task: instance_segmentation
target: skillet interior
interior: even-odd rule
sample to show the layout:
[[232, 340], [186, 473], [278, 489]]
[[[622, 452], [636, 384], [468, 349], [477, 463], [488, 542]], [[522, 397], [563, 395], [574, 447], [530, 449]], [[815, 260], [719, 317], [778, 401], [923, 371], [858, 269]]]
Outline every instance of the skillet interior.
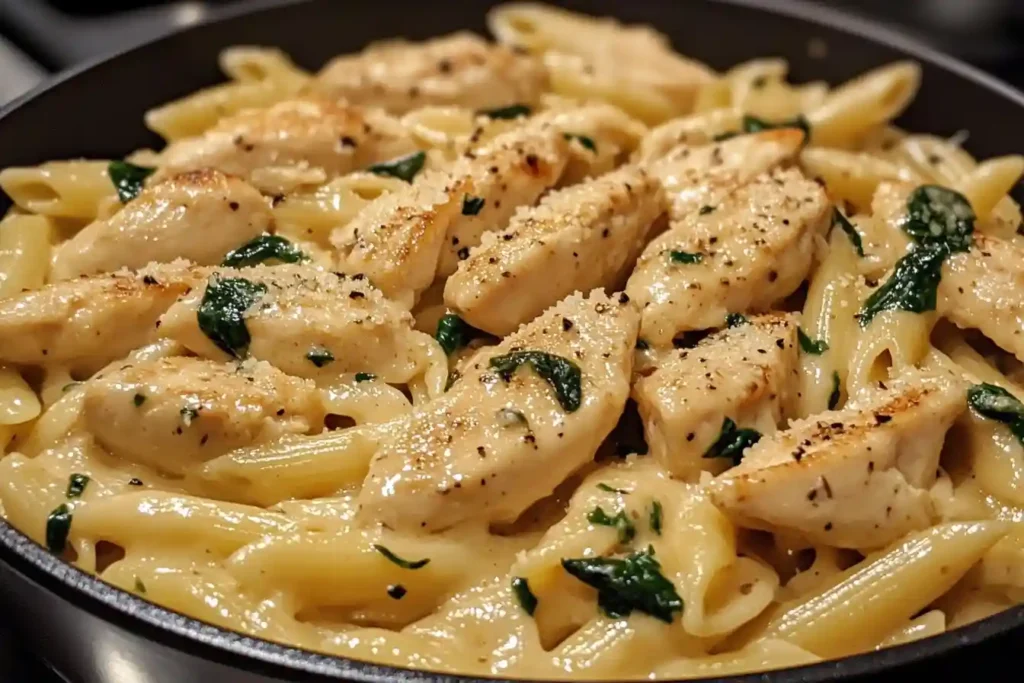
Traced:
[[[176, 34], [60, 78], [0, 111], [0, 167], [73, 157], [115, 158], [134, 148], [158, 145], [160, 140], [142, 126], [143, 110], [223, 79], [215, 66], [218, 51], [231, 44], [263, 44], [281, 46], [302, 66], [314, 69], [336, 54], [359, 50], [367, 41], [399, 35], [420, 39], [462, 28], [484, 32], [483, 15], [490, 2], [407, 5], [395, 2], [393, 12], [368, 4], [310, 0], [302, 2], [265, 2], [261, 10]], [[792, 80], [842, 81], [880, 64], [910, 55], [925, 64], [921, 93], [899, 123], [917, 131], [948, 135], [962, 128], [972, 132], [965, 146], [979, 158], [1008, 152], [1024, 108], [1024, 95], [952, 60], [923, 49], [869, 23], [851, 20], [837, 13], [784, 0], [690, 0], [683, 4], [646, 0], [623, 3], [612, 0], [574, 1], [557, 3], [593, 14], [612, 14], [624, 20], [649, 23], [671, 36], [677, 49], [720, 69], [756, 56], [782, 56], [790, 62]], [[153, 668], [176, 649], [195, 657], [263, 675], [258, 680], [294, 679], [303, 670], [302, 680], [387, 680], [430, 681], [481, 680], [411, 672], [316, 655], [225, 632], [147, 603], [65, 565], [5, 523], [0, 524], [0, 575], [4, 580], [0, 592], [24, 609], [26, 590], [42, 588], [55, 606], [70, 604], [116, 626], [118, 647], [127, 648], [139, 671], [153, 671], [152, 675], [124, 680], [214, 680], [211, 674], [157, 674]], [[912, 674], [951, 675], [952, 650], [971, 645], [970, 655], [990, 667], [1009, 662], [1011, 644], [1024, 630], [1024, 607], [1019, 607], [965, 629], [890, 650], [773, 674], [729, 678], [741, 682], [793, 683], [832, 680], [902, 680], [916, 661]], [[34, 610], [24, 632], [63, 641], [70, 637], [44, 610]], [[78, 662], [87, 647], [76, 643], [78, 655], [67, 655], [56, 641], [51, 653], [59, 667]], [[256, 680], [248, 675], [219, 669], [218, 682]], [[823, 40], [828, 54], [812, 59], [807, 48], [811, 40]], [[90, 680], [122, 680], [87, 671]], [[98, 667], [99, 650], [85, 656]]]

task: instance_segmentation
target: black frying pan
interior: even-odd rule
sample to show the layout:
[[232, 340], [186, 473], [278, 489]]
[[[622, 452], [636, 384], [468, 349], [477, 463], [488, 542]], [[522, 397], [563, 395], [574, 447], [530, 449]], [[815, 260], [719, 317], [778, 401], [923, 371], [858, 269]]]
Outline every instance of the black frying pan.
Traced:
[[[357, 51], [369, 41], [395, 36], [421, 39], [462, 28], [484, 31], [483, 17], [491, 2], [345, 3], [327, 0], [261, 2], [258, 9], [178, 33], [60, 77], [0, 111], [0, 168], [74, 157], [117, 158], [131, 150], [160, 143], [141, 123], [145, 109], [222, 80], [216, 66], [217, 53], [226, 46], [246, 43], [281, 46], [302, 66], [314, 69], [336, 54]], [[0, 521], [0, 596], [8, 624], [75, 683], [265, 683], [271, 681], [401, 680], [418, 683], [443, 683], [480, 680], [398, 669], [314, 654], [227, 632], [161, 608], [108, 585], [60, 561], [7, 524]], [[793, 81], [822, 79], [835, 83], [892, 60], [913, 57], [924, 64], [922, 92], [899, 123], [912, 130], [948, 135], [963, 128], [971, 132], [965, 147], [977, 157], [993, 156], [1012, 152], [1024, 111], [1024, 95], [957, 61], [928, 50], [876, 25], [788, 0], [630, 0], [579, 0], [561, 3], [575, 9], [650, 24], [671, 36], [677, 49], [720, 69], [757, 56], [781, 56], [789, 61]], [[954, 632], [890, 650], [782, 672], [729, 678], [738, 683], [816, 683], [826, 681], [905, 681], [909, 675], [949, 681], [961, 671], [985, 681], [1007, 678], [1019, 660], [1013, 646], [1024, 641], [1024, 606]], [[812, 58], [808, 45], [811, 40], [824, 41], [828, 54]]]

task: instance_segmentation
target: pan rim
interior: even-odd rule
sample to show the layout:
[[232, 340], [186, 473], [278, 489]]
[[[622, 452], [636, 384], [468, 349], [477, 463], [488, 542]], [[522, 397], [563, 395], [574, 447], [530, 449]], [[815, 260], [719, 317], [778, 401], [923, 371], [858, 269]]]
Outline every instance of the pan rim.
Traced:
[[[0, 561], [25, 581], [70, 603], [76, 608], [158, 645], [238, 670], [275, 678], [299, 673], [317, 676], [319, 680], [349, 680], [367, 683], [384, 683], [397, 678], [410, 683], [501, 683], [509, 679], [451, 674], [385, 665], [297, 648], [227, 630], [150, 602], [118, 588], [55, 557], [5, 520], [0, 519]], [[1024, 604], [959, 629], [895, 647], [834, 660], [768, 672], [709, 679], [689, 679], [702, 683], [811, 683], [846, 676], [876, 674], [955, 651], [1016, 629], [1024, 629]], [[809, 26], [826, 28], [884, 46], [972, 82], [1024, 108], [1024, 93], [997, 78], [876, 22], [826, 6], [812, 5], [802, 0], [702, 0], [711, 3], [736, 6], [784, 16]], [[258, 0], [243, 7], [233, 7], [213, 13], [198, 24], [177, 28], [56, 74], [0, 109], [0, 126], [6, 117], [44, 93], [97, 66], [198, 27], [221, 23], [244, 16], [305, 4], [313, 0]]]

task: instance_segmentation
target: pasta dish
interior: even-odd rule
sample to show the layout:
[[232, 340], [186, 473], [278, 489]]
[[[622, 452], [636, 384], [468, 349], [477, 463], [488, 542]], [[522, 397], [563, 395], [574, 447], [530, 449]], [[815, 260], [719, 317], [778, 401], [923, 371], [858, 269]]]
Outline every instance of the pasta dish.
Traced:
[[116, 159], [55, 161], [0, 172], [11, 206], [0, 229], [0, 514], [58, 557], [144, 599], [235, 632], [324, 653], [432, 671], [532, 679], [698, 678], [796, 666], [892, 646], [957, 628], [1024, 601], [1024, 235], [1020, 206], [1008, 194], [1024, 171], [1018, 154], [977, 161], [953, 138], [907, 132], [892, 124], [919, 89], [920, 67], [911, 61], [883, 65], [844, 84], [791, 83], [782, 59], [756, 59], [720, 72], [677, 53], [655, 29], [518, 2], [490, 11], [491, 40], [462, 31], [423, 42], [388, 40], [307, 73], [274, 47], [232, 46], [220, 58], [228, 81], [146, 112], [145, 122], [167, 145]]

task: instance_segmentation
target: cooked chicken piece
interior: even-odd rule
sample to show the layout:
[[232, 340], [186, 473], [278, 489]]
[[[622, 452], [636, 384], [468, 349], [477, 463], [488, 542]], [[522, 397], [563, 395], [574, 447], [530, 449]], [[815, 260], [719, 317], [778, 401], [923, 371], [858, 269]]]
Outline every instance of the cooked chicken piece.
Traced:
[[552, 126], [529, 125], [506, 132], [458, 160], [451, 171], [452, 178], [468, 178], [474, 193], [462, 196], [461, 211], [453, 219], [448, 229], [445, 246], [441, 254], [438, 277], [446, 277], [455, 272], [459, 262], [467, 257], [471, 247], [477, 246], [484, 232], [504, 228], [518, 206], [532, 206], [541, 195], [558, 181], [570, 157], [569, 144], [561, 132]]
[[655, 345], [667, 345], [679, 331], [720, 327], [729, 312], [765, 311], [800, 287], [813, 263], [815, 238], [824, 234], [831, 222], [831, 208], [824, 189], [803, 177], [797, 169], [765, 173], [720, 201], [682, 219], [648, 245], [629, 280], [625, 291], [643, 307], [642, 338]]
[[563, 108], [556, 107], [539, 113], [530, 120], [531, 125], [551, 125], [563, 134], [570, 143], [571, 159], [560, 180], [560, 185], [568, 185], [580, 182], [588, 177], [594, 177], [610, 171], [624, 163], [639, 143], [646, 130], [644, 125], [618, 108], [607, 103], [596, 102]]
[[667, 36], [648, 26], [625, 25], [609, 17], [592, 17], [533, 2], [515, 2], [502, 5], [489, 12], [488, 25], [499, 41], [542, 56], [550, 74], [553, 90], [573, 96], [604, 99], [648, 122], [659, 122], [690, 111], [701, 88], [715, 82], [716, 75], [710, 68], [674, 52]]
[[[404, 383], [424, 369], [429, 336], [412, 330], [413, 316], [382, 296], [363, 275], [348, 276], [319, 269], [310, 265], [257, 266], [245, 269], [219, 268], [207, 280], [182, 297], [160, 320], [161, 335], [178, 341], [195, 354], [217, 360], [227, 360], [235, 356], [267, 361], [291, 376], [310, 378], [331, 377], [343, 373], [372, 372], [385, 382]], [[249, 296], [233, 287], [240, 279]]]
[[160, 167], [154, 179], [208, 167], [243, 178], [266, 193], [285, 193], [301, 185], [320, 184], [336, 176], [415, 151], [414, 141], [398, 120], [381, 111], [336, 103], [316, 98], [285, 100], [266, 109], [251, 109], [223, 119], [202, 135], [173, 142], [160, 154]]
[[240, 366], [187, 357], [175, 357], [128, 365], [88, 381], [84, 390], [84, 427], [114, 456], [149, 466], [163, 472], [180, 475], [193, 465], [204, 462], [233, 449], [275, 440], [286, 434], [307, 434], [319, 432], [323, 428], [324, 409], [318, 392], [312, 382], [290, 377], [264, 362], [247, 362]]
[[649, 130], [642, 139], [633, 157], [634, 163], [650, 163], [664, 156], [679, 145], [703, 145], [713, 140], [715, 136], [733, 133], [741, 129], [743, 116], [739, 107], [722, 107], [715, 109], [672, 119]]
[[678, 220], [698, 212], [705, 206], [716, 206], [731, 192], [763, 173], [795, 157], [804, 141], [804, 133], [796, 129], [780, 129], [739, 136], [726, 140], [698, 146], [681, 145], [647, 165], [648, 170], [661, 180], [672, 200], [672, 218]]
[[181, 257], [200, 265], [217, 265], [226, 253], [267, 231], [273, 222], [270, 208], [257, 190], [245, 182], [210, 168], [181, 174], [144, 189], [138, 196], [110, 218], [97, 220], [80, 231], [57, 250], [51, 270], [51, 278], [57, 280], [127, 268], [137, 269], [151, 262], [169, 262]]
[[[549, 495], [560, 482], [594, 457], [597, 448], [614, 425], [627, 400], [638, 314], [626, 297], [593, 292], [587, 299], [575, 293], [494, 347], [479, 352], [470, 368], [446, 394], [388, 426], [359, 497], [361, 515], [395, 529], [437, 531], [468, 519], [510, 523], [534, 502]], [[538, 353], [554, 355], [515, 364]]]
[[462, 212], [466, 196], [471, 196], [476, 191], [471, 174], [455, 177], [445, 172], [428, 172], [419, 176], [409, 188], [381, 196], [366, 206], [349, 222], [332, 233], [331, 242], [339, 254], [338, 269], [351, 273], [363, 273], [390, 298], [411, 308], [420, 294], [433, 283], [449, 229]]
[[195, 284], [197, 276], [186, 261], [177, 261], [169, 264], [151, 265], [135, 273], [124, 271], [107, 275], [83, 278], [56, 283], [0, 301], [0, 362], [30, 365], [52, 364], [67, 366], [74, 372], [95, 370], [156, 338], [156, 321], [179, 297]]
[[934, 511], [928, 489], [934, 483], [945, 432], [966, 407], [966, 383], [955, 375], [913, 371], [890, 382], [888, 388], [872, 389], [857, 396], [843, 410], [825, 412], [793, 423], [788, 430], [764, 438], [746, 452], [741, 464], [725, 472], [709, 485], [713, 501], [740, 526], [794, 532], [812, 542], [838, 547], [868, 549], [881, 547], [910, 532], [931, 525]]
[[663, 466], [679, 478], [691, 477], [703, 470], [721, 471], [723, 463], [730, 463], [728, 453], [710, 458], [711, 449], [723, 434], [725, 421], [730, 419], [735, 428], [755, 430], [763, 436], [772, 435], [792, 413], [798, 379], [797, 325], [793, 315], [774, 313], [754, 318], [705, 338], [693, 348], [666, 351], [651, 374], [639, 378], [633, 385], [632, 394], [643, 420], [646, 440], [653, 454]]
[[312, 86], [314, 91], [353, 103], [376, 106], [399, 113], [428, 105], [456, 105], [476, 110], [499, 108], [517, 104], [533, 105], [547, 88], [547, 73], [539, 61], [500, 45], [494, 45], [469, 32], [459, 32], [419, 43], [395, 40], [372, 44], [360, 54], [337, 57], [326, 65], [317, 76]]
[[549, 194], [538, 206], [519, 210], [503, 232], [485, 234], [479, 247], [473, 250], [445, 285], [445, 302], [473, 326], [499, 336], [510, 333], [573, 291], [619, 286], [645, 243], [648, 235], [668, 207], [659, 181], [638, 167], [627, 166], [593, 180]]
[[962, 329], [978, 329], [1000, 347], [1024, 361], [1024, 249], [1010, 241], [974, 232], [972, 247], [968, 253], [954, 253], [944, 263], [938, 291], [939, 298], [938, 307], [941, 314]]
[[[968, 252], [953, 253], [944, 262], [939, 285], [937, 306], [939, 313], [962, 329], [978, 329], [1000, 347], [1024, 361], [1024, 249], [1010, 241], [984, 234], [975, 229], [973, 236], [973, 245]], [[908, 183], [882, 183], [872, 199], [873, 218], [865, 249], [877, 261], [880, 271], [890, 267], [908, 250], [911, 240], [901, 226], [907, 215], [907, 199], [916, 186]]]

